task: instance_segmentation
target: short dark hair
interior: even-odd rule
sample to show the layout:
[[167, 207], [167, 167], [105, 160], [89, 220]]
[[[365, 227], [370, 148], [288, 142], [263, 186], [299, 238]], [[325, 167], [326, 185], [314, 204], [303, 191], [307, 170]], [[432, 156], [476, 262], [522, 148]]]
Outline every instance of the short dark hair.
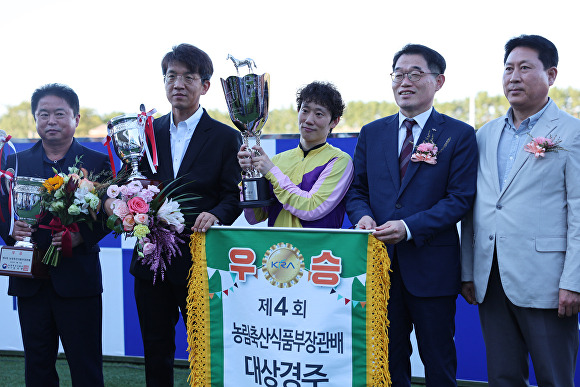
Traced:
[[557, 67], [559, 61], [557, 48], [550, 40], [538, 35], [520, 35], [520, 36], [510, 39], [505, 45], [504, 65], [511, 51], [517, 47], [526, 47], [538, 51], [538, 56], [544, 67], [544, 71], [552, 67]]
[[78, 96], [73, 89], [66, 85], [57, 83], [50, 83], [52, 84], [47, 84], [36, 89], [32, 95], [31, 100], [31, 111], [36, 120], [35, 113], [39, 102], [42, 98], [50, 95], [59, 97], [66, 101], [67, 103], [73, 111], [74, 116], [78, 116], [80, 109]]
[[412, 55], [416, 54], [420, 55], [424, 58], [427, 63], [429, 70], [434, 73], [440, 74], [444, 74], [446, 67], [446, 62], [442, 55], [436, 51], [426, 46], [418, 44], [408, 44], [395, 54], [393, 60], [392, 69], [394, 72], [397, 61], [403, 55]]
[[168, 52], [164, 57], [161, 64], [163, 74], [165, 77], [169, 65], [175, 62], [179, 62], [185, 65], [191, 73], [199, 74], [203, 82], [204, 81], [209, 81], [213, 73], [213, 65], [209, 56], [202, 50], [190, 44], [183, 43], [172, 47], [172, 51]]
[[345, 108], [345, 106], [340, 93], [332, 83], [315, 81], [298, 90], [296, 96], [297, 110], [299, 113], [303, 102], [312, 102], [323, 106], [331, 112], [331, 121], [342, 116]]

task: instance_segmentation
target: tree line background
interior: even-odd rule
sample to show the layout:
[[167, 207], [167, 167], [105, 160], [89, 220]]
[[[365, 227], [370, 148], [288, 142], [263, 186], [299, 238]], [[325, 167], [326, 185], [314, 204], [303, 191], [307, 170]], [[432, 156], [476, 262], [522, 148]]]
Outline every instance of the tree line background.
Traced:
[[[358, 132], [363, 125], [379, 118], [396, 113], [399, 107], [393, 102], [367, 102], [353, 101], [347, 103], [343, 118], [334, 132]], [[29, 102], [23, 102], [18, 105], [7, 107], [6, 113], [0, 116], [0, 127], [15, 138], [38, 138]], [[479, 128], [491, 120], [505, 114], [510, 106], [504, 95], [489, 96], [487, 92], [480, 92], [475, 97], [475, 101], [471, 105], [475, 107], [475, 129]], [[80, 110], [81, 118], [75, 137], [104, 137], [106, 123], [113, 117], [123, 114], [122, 112], [113, 112], [102, 115], [97, 114], [95, 109], [83, 107]], [[262, 133], [267, 134], [297, 133], [297, 111], [293, 105], [287, 108], [271, 110]], [[549, 95], [561, 109], [576, 117], [580, 118], [580, 89], [568, 88], [551, 88]], [[470, 99], [466, 98], [449, 102], [434, 102], [435, 108], [440, 112], [466, 122], [470, 122]], [[233, 127], [232, 123], [227, 112], [214, 109], [209, 109], [209, 114], [215, 119]]]

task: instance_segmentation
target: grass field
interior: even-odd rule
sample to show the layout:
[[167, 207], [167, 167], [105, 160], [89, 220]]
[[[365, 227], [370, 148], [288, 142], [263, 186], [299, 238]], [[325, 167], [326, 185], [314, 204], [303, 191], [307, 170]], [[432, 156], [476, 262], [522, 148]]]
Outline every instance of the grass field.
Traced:
[[[115, 361], [105, 361], [103, 367], [105, 386], [110, 387], [138, 387], [145, 386], [145, 378], [144, 365], [137, 363], [127, 363]], [[3, 354], [0, 358], [0, 386], [5, 387], [25, 387], [24, 376], [24, 357], [19, 355], [15, 356]], [[72, 386], [68, 365], [65, 358], [59, 358], [57, 361], [57, 370], [60, 380], [60, 386], [65, 387]], [[184, 387], [189, 386], [187, 380], [189, 373], [189, 368], [185, 365], [176, 366], [174, 370], [175, 387]]]
[[[117, 358], [105, 358], [103, 367], [105, 387], [145, 387], [145, 375], [144, 366], [141, 359], [137, 358], [128, 358], [133, 362], [124, 362]], [[0, 387], [25, 387], [24, 376], [24, 359], [22, 353], [5, 351], [0, 353]], [[189, 369], [185, 361], [176, 361], [174, 372], [175, 387], [189, 387], [187, 380], [189, 373]], [[57, 363], [57, 370], [60, 380], [60, 386], [64, 387], [68, 387], [72, 386], [68, 365], [64, 357], [59, 356]], [[411, 387], [420, 387], [425, 385], [422, 378], [412, 378], [415, 380]], [[459, 386], [485, 386], [485, 383], [459, 382]]]

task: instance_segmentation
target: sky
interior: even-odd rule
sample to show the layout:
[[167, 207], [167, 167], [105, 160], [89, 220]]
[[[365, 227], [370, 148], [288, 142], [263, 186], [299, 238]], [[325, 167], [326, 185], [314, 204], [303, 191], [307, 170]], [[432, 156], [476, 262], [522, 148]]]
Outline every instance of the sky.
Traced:
[[408, 43], [424, 44], [440, 52], [447, 61], [446, 82], [435, 98], [441, 102], [467, 98], [482, 90], [494, 95], [502, 94], [503, 47], [507, 40], [524, 33], [544, 35], [557, 46], [561, 58], [555, 86], [580, 88], [579, 1], [444, 0], [395, 2], [386, 0], [301, 0], [287, 1], [237, 0], [93, 1], [43, 0], [19, 1], [3, 2], [0, 24], [0, 115], [6, 108], [29, 100], [33, 91], [43, 84], [57, 82], [71, 86], [79, 95], [81, 106], [95, 109], [100, 115], [112, 112], [135, 113], [141, 103], [164, 114], [171, 109], [165, 96], [160, 62], [163, 56], [175, 45], [183, 42], [195, 45], [208, 53], [215, 65], [210, 90], [200, 101], [205, 108], [227, 111], [220, 79], [236, 74], [232, 62], [226, 60], [228, 53], [239, 59], [250, 57], [256, 62], [256, 74], [270, 73], [270, 108], [294, 107], [296, 90], [314, 80], [333, 82], [347, 101], [394, 101], [389, 77], [394, 53]]

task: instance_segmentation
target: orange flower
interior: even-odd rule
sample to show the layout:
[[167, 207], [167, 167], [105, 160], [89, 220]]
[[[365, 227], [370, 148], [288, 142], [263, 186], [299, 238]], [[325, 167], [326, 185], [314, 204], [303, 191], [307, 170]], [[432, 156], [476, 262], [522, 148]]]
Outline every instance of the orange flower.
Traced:
[[60, 188], [64, 182], [63, 178], [58, 175], [53, 176], [55, 177], [49, 178], [43, 183], [43, 185], [47, 190], [50, 193]]

